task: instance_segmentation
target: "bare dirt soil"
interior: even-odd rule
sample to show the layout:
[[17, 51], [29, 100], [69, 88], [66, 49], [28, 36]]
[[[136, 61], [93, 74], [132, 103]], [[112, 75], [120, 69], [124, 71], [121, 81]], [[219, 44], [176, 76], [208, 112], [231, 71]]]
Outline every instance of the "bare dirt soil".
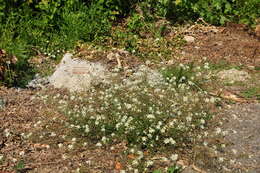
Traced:
[[195, 42], [190, 43], [186, 45], [183, 49], [182, 56], [183, 54], [184, 59], [189, 60], [193, 60], [200, 59], [203, 57], [205, 57], [212, 62], [218, 63], [223, 61], [226, 62], [238, 65], [249, 66], [260, 66], [260, 39], [251, 32], [246, 26], [237, 24], [231, 24], [226, 27], [216, 27], [215, 30], [208, 32], [201, 32], [200, 29], [196, 30], [189, 34], [195, 37]]
[[[6, 101], [5, 107], [0, 110], [0, 154], [6, 155], [0, 166], [0, 172], [10, 173], [19, 170], [19, 164], [23, 165], [19, 172], [72, 172], [88, 162], [89, 166], [85, 168], [85, 172], [118, 172], [115, 168], [124, 165], [121, 160], [122, 165], [118, 165], [117, 159], [123, 160], [119, 153], [124, 149], [124, 144], [115, 146], [116, 150], [110, 150], [109, 148], [99, 149], [88, 147], [79, 147], [72, 151], [63, 148], [51, 147], [66, 141], [59, 135], [67, 131], [59, 127], [60, 122], [63, 117], [58, 112], [54, 112], [50, 105], [39, 100], [31, 99], [38, 91], [23, 89], [9, 89], [2, 87], [0, 89], [0, 97]], [[219, 154], [211, 153], [210, 147], [199, 147], [198, 152], [194, 154], [194, 158], [190, 158], [190, 163], [201, 169], [192, 169], [193, 172], [203, 172], [213, 173], [232, 172], [242, 173], [246, 172], [251, 173], [256, 173], [260, 172], [260, 113], [260, 103], [240, 103], [227, 101], [218, 115], [212, 122], [212, 132], [216, 126], [227, 132], [223, 137], [209, 139], [209, 144], [215, 145], [226, 144], [220, 152], [224, 159], [223, 164], [218, 164], [215, 160], [219, 159]], [[257, 69], [260, 65], [260, 44], [259, 39], [249, 33], [247, 29], [239, 25], [233, 25], [226, 27], [218, 27], [216, 32], [197, 32], [190, 34], [195, 37], [195, 42], [189, 43], [185, 45], [180, 53], [183, 61], [197, 60], [206, 57], [212, 62], [217, 64], [224, 61], [227, 64], [243, 66], [251, 74], [260, 73]], [[49, 138], [38, 136], [39, 132], [44, 130], [48, 133], [46, 126], [51, 123], [55, 127], [60, 128], [56, 136], [49, 134]], [[31, 140], [24, 140], [28, 137], [21, 135], [31, 133], [33, 133], [27, 138]], [[233, 87], [225, 86], [231, 91]], [[36, 124], [41, 121], [41, 125]]]

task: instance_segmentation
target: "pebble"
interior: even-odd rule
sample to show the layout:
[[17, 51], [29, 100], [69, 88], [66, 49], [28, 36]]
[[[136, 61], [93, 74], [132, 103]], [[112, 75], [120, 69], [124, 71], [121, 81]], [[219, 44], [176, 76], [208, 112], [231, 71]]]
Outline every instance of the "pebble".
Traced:
[[184, 40], [188, 42], [189, 43], [196, 41], [194, 40], [196, 39], [192, 36], [190, 36], [186, 35], [185, 37], [184, 35]]

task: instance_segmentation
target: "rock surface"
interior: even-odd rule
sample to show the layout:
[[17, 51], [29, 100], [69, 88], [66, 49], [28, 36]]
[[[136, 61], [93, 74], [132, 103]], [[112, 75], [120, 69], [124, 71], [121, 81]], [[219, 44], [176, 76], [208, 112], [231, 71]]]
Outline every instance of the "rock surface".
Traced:
[[46, 77], [42, 77], [38, 74], [36, 74], [34, 79], [27, 84], [26, 87], [34, 89], [41, 89], [48, 85], [49, 83], [49, 79]]
[[[253, 172], [257, 173], [260, 172], [260, 132], [260, 103], [253, 103], [249, 104], [234, 105], [230, 109], [225, 111], [224, 114], [230, 115], [228, 122], [224, 124], [223, 129], [225, 129], [229, 132], [225, 137], [226, 140], [230, 142], [224, 152], [231, 153], [233, 162], [230, 166], [233, 173], [242, 172]], [[237, 166], [240, 165], [240, 167]]]
[[250, 78], [250, 76], [247, 72], [243, 71], [239, 71], [239, 70], [232, 68], [234, 69], [225, 70], [221, 71], [218, 73], [217, 74], [218, 77], [223, 80], [231, 82], [229, 81], [242, 81], [242, 82]]
[[146, 81], [149, 85], [153, 86], [158, 85], [160, 85], [161, 82], [163, 82], [163, 76], [156, 70], [151, 69], [148, 67], [144, 65], [140, 65], [132, 75], [128, 78], [123, 80], [124, 84], [127, 86], [133, 86], [137, 85], [142, 82]]
[[64, 56], [53, 75], [49, 77], [49, 81], [51, 85], [52, 85], [56, 88], [66, 88], [70, 90], [71, 91], [81, 91], [87, 88], [93, 84], [93, 83], [97, 84], [102, 82], [106, 83], [109, 82], [108, 79], [109, 75], [111, 75], [109, 71], [107, 70], [105, 66], [100, 63], [96, 62], [91, 62], [85, 61], [78, 59], [72, 59], [72, 54], [67, 53]]
[[188, 42], [189, 43], [191, 43], [195, 41], [195, 38], [192, 36], [185, 35], [184, 38], [184, 40]]
[[[102, 63], [98, 62], [92, 62], [75, 58], [72, 58], [72, 54], [66, 53], [60, 63], [57, 67], [55, 72], [47, 79], [50, 85], [54, 86], [56, 88], [66, 88], [71, 91], [82, 91], [89, 88], [91, 86], [101, 84], [111, 84], [114, 79], [121, 80], [122, 84], [129, 87], [134, 86], [142, 82], [146, 82], [152, 86], [159, 85], [163, 80], [163, 76], [156, 70], [152, 69], [145, 65], [140, 65], [132, 69], [125, 69], [125, 73], [131, 74], [127, 77], [120, 77], [120, 74], [118, 66], [121, 66], [121, 64], [116, 64], [119, 65], [113, 69], [115, 70], [109, 71], [106, 65]], [[44, 79], [38, 79], [30, 82], [28, 86], [33, 86], [35, 89], [38, 85], [42, 87], [41, 81], [47, 82]]]

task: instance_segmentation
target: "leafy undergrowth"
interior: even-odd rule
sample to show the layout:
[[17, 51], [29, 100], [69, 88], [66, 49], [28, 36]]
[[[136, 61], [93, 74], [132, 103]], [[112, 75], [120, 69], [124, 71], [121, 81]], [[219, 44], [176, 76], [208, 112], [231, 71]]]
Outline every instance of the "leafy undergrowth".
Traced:
[[[85, 146], [97, 148], [106, 148], [114, 151], [119, 144], [123, 146], [121, 154], [126, 155], [125, 162], [129, 165], [123, 169], [126, 171], [145, 172], [154, 170], [161, 167], [158, 162], [168, 163], [163, 166], [167, 169], [176, 163], [180, 155], [192, 150], [195, 144], [202, 143], [205, 129], [207, 129], [207, 123], [213, 115], [211, 108], [218, 102], [218, 98], [211, 97], [203, 88], [202, 82], [209, 81], [208, 70], [209, 66], [206, 62], [202, 67], [199, 66], [195, 67], [188, 65], [171, 66], [161, 69], [162, 74], [161, 79], [152, 82], [144, 79], [137, 82], [122, 81], [108, 85], [102, 85], [94, 87], [81, 93], [69, 93], [63, 94], [47, 91], [39, 93], [37, 97], [54, 106], [65, 117], [62, 121], [63, 126], [71, 132], [65, 136], [63, 133], [63, 139], [69, 139], [72, 141], [67, 144], [60, 143], [55, 147], [65, 147], [71, 150]], [[50, 133], [52, 137], [61, 133], [54, 127]], [[35, 137], [44, 135], [38, 134]]]

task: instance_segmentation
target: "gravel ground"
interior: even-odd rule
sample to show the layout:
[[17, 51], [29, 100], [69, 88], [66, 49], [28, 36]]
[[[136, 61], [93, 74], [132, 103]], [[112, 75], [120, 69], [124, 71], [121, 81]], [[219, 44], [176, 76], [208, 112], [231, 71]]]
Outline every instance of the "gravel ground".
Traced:
[[226, 148], [226, 152], [230, 152], [233, 160], [231, 166], [232, 172], [239, 172], [260, 173], [260, 104], [253, 103], [255, 104], [250, 104], [234, 105], [229, 109], [225, 111], [226, 117], [228, 119], [227, 123], [224, 123], [223, 128], [230, 132], [224, 138], [231, 144]]

